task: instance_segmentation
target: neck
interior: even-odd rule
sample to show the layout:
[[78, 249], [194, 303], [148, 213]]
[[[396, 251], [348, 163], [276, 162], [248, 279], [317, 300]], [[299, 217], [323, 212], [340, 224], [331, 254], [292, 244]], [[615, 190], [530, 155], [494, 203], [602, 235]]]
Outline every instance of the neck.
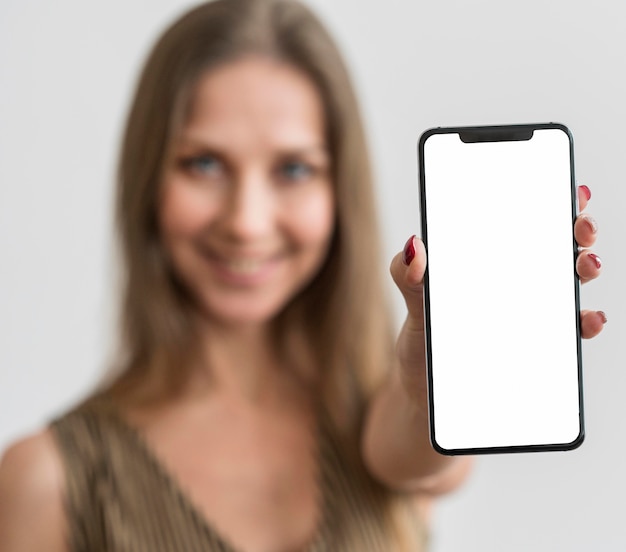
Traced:
[[[201, 363], [193, 382], [193, 389], [201, 393], [217, 393], [250, 403], [258, 404], [274, 400], [280, 400], [284, 395], [302, 387], [301, 368], [298, 357], [304, 356], [302, 350], [291, 345], [289, 352], [278, 348], [272, 334], [272, 327], [268, 324], [259, 324], [233, 327], [204, 321], [202, 325]], [[287, 341], [296, 343], [294, 338]]]
[[203, 355], [202, 370], [213, 388], [247, 397], [257, 397], [263, 394], [270, 381], [274, 379], [279, 371], [279, 356], [273, 345], [269, 328], [262, 326], [235, 328], [226, 328], [214, 325], [207, 327], [203, 333], [203, 344], [202, 351]]
[[[171, 382], [164, 373], [147, 378], [143, 375], [128, 375], [115, 382], [109, 390], [118, 401], [133, 404], [150, 405], [182, 399], [203, 402], [209, 396], [217, 393], [230, 400], [247, 403], [251, 406], [284, 401], [286, 397], [311, 399], [315, 394], [319, 381], [319, 369], [313, 361], [310, 345], [302, 330], [294, 329], [281, 336], [280, 344], [274, 339], [271, 324], [228, 326], [199, 317], [195, 320], [200, 340], [196, 360], [187, 370], [183, 367], [177, 367], [186, 371], [180, 392], [171, 393]], [[177, 368], [170, 366], [169, 370]]]

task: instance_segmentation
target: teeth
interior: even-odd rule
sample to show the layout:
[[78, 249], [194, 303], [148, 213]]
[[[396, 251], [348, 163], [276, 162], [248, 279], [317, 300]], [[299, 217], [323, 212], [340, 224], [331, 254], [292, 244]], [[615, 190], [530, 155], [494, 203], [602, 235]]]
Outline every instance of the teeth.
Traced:
[[239, 260], [231, 260], [226, 263], [229, 270], [234, 272], [238, 272], [244, 274], [251, 274], [259, 270], [262, 264], [260, 261], [247, 259], [243, 259]]

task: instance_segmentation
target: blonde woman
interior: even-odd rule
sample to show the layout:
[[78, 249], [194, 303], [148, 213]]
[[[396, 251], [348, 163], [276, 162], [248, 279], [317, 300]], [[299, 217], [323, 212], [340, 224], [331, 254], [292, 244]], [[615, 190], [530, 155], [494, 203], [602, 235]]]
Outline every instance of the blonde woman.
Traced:
[[[117, 198], [117, 222], [125, 277], [121, 313], [119, 361], [107, 383], [80, 405], [52, 422], [49, 428], [10, 447], [0, 466], [0, 549], [4, 551], [239, 551], [243, 552], [424, 550], [427, 538], [428, 508], [434, 496], [457, 487], [468, 473], [469, 459], [443, 457], [432, 451], [427, 434], [421, 283], [426, 261], [423, 244], [413, 237], [391, 263], [392, 276], [407, 300], [408, 315], [395, 347], [381, 280], [371, 176], [361, 121], [347, 72], [331, 39], [315, 17], [302, 5], [286, 0], [221, 0], [196, 7], [173, 24], [156, 44], [145, 65], [129, 114], [121, 152]], [[583, 315], [583, 332], [588, 338], [601, 331], [603, 315], [589, 311]], [[600, 267], [587, 255], [577, 267], [583, 280], [596, 278]], [[576, 237], [584, 247], [594, 243], [593, 227], [578, 220]]]

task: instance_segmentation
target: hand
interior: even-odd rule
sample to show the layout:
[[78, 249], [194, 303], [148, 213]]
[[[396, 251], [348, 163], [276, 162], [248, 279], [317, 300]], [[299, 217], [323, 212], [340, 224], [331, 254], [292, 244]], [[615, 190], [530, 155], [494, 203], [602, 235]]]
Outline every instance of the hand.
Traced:
[[[393, 279], [405, 298], [408, 313], [397, 342], [397, 352], [402, 368], [402, 377], [406, 388], [410, 394], [425, 397], [426, 389], [423, 301], [423, 280], [427, 259], [423, 242], [413, 235], [408, 241], [403, 252], [397, 254], [392, 261], [390, 269]], [[574, 227], [575, 238], [581, 249], [576, 262], [576, 269], [582, 284], [597, 278], [601, 271], [601, 262], [598, 256], [588, 249], [595, 243], [597, 235], [597, 225], [594, 219], [584, 212], [591, 195], [589, 188], [581, 185], [578, 189], [579, 206], [581, 214], [577, 218]], [[581, 333], [583, 338], [592, 338], [599, 334], [606, 322], [606, 316], [603, 311], [581, 310]]]
[[[576, 269], [582, 285], [598, 277], [601, 271], [601, 259], [588, 249], [595, 243], [597, 235], [597, 224], [591, 216], [583, 212], [591, 196], [591, 192], [587, 186], [580, 186], [578, 190], [579, 208], [581, 213], [577, 218], [574, 227], [574, 236], [581, 249], [576, 262]], [[603, 311], [581, 310], [581, 332], [583, 338], [592, 338], [599, 334], [607, 320]]]
[[427, 390], [425, 367], [425, 349], [423, 299], [423, 279], [427, 263], [425, 247], [421, 239], [413, 235], [407, 242], [403, 252], [399, 253], [393, 258], [390, 269], [394, 281], [404, 296], [407, 307], [407, 316], [397, 341], [396, 351], [401, 367], [401, 375], [405, 389], [424, 406]]

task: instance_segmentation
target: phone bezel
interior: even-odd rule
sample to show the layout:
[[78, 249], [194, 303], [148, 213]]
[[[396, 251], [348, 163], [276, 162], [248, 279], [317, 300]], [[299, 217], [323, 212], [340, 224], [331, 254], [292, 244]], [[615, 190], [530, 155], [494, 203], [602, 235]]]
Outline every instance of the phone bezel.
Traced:
[[[566, 451], [578, 448], [585, 439], [584, 418], [582, 356], [580, 320], [580, 293], [579, 280], [575, 268], [578, 246], [574, 239], [572, 245], [575, 283], [576, 335], [578, 370], [579, 435], [572, 442], [560, 443], [449, 449], [441, 446], [436, 440], [432, 357], [429, 270], [427, 265], [424, 277], [424, 297], [425, 341], [428, 395], [429, 427], [431, 444], [436, 451], [445, 455], [468, 455], [529, 452]], [[567, 134], [569, 141], [570, 158], [572, 229], [578, 214], [578, 206], [574, 162], [574, 144], [572, 134], [568, 127], [560, 123], [547, 123], [471, 126], [439, 127], [428, 129], [421, 136], [418, 143], [418, 160], [421, 225], [422, 238], [428, 256], [428, 230], [424, 150], [426, 142], [431, 136], [438, 134], [464, 134], [471, 142], [488, 142], [531, 139], [534, 131], [544, 129], [558, 129]]]

